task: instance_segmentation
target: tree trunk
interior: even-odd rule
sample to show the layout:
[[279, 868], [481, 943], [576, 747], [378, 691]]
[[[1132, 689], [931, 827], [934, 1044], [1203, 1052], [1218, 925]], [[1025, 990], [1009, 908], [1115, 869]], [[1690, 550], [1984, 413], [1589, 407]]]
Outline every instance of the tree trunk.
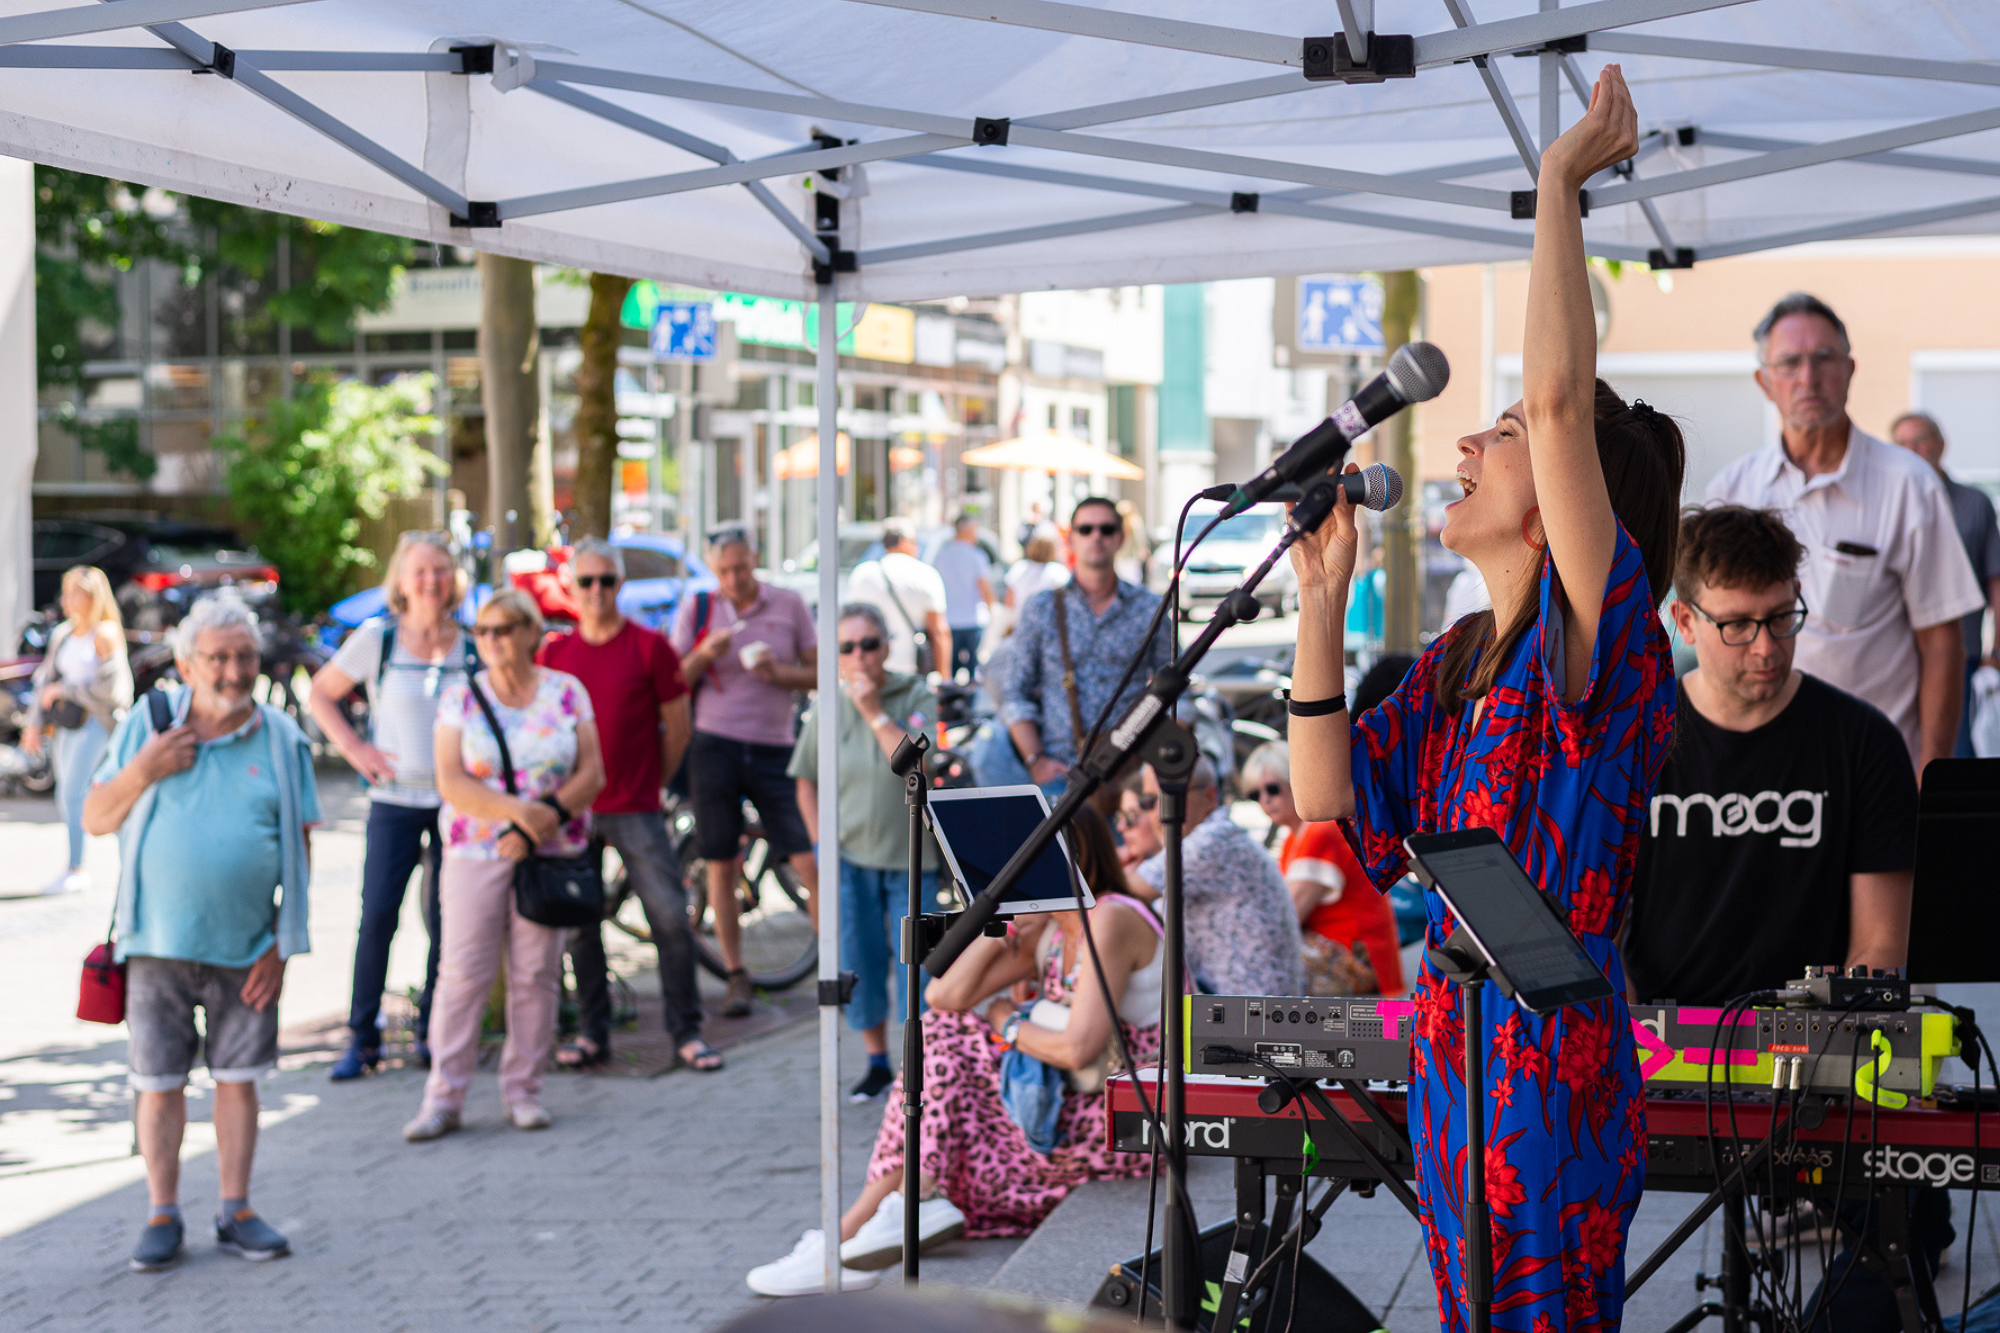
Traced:
[[591, 301], [580, 335], [582, 359], [574, 377], [578, 403], [574, 422], [578, 453], [574, 485], [575, 517], [572, 536], [609, 537], [618, 469], [615, 388], [618, 351], [622, 334], [620, 315], [633, 279], [601, 273], [590, 274]]
[[[1424, 589], [1422, 487], [1417, 465], [1412, 412], [1408, 410], [1397, 413], [1380, 427], [1383, 437], [1378, 456], [1406, 479], [1405, 500], [1383, 516], [1383, 562], [1386, 575], [1384, 645], [1387, 652], [1413, 654], [1419, 653]], [[1418, 273], [1406, 270], [1380, 274], [1384, 289], [1383, 330], [1386, 354], [1392, 354], [1410, 340], [1419, 313], [1420, 285]]]
[[544, 535], [532, 502], [531, 472], [538, 452], [540, 419], [539, 356], [535, 266], [529, 261], [481, 253], [477, 260], [483, 288], [479, 348], [489, 477], [487, 521], [493, 532], [499, 554], [526, 546]]

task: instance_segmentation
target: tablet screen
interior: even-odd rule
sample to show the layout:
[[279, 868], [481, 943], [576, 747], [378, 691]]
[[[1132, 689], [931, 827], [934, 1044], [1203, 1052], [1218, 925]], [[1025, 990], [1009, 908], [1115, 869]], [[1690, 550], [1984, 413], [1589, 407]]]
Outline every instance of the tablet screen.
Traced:
[[1473, 841], [1466, 833], [1411, 838], [1410, 845], [1457, 916], [1485, 948], [1527, 1007], [1539, 1013], [1610, 994], [1609, 982], [1499, 839]]
[[[1048, 814], [1048, 805], [1039, 787], [1015, 786], [932, 793], [929, 804], [930, 819], [941, 849], [960, 883], [970, 896], [978, 896]], [[1064, 839], [1058, 834], [997, 907], [1002, 914], [1059, 910], [1076, 906]]]

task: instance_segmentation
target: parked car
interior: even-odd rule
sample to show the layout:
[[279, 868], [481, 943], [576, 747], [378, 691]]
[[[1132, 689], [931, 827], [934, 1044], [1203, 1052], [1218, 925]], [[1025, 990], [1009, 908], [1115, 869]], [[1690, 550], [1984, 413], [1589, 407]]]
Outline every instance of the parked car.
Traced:
[[62, 573], [74, 565], [87, 564], [103, 569], [112, 586], [128, 630], [151, 634], [174, 625], [199, 595], [223, 586], [235, 586], [255, 607], [275, 601], [279, 575], [277, 569], [230, 528], [147, 513], [114, 511], [36, 520], [33, 526], [34, 593], [37, 607], [51, 607], [59, 596]]
[[[858, 564], [881, 557], [882, 524], [878, 522], [855, 522], [841, 525], [839, 529], [839, 558], [838, 601], [846, 601], [849, 575]], [[758, 578], [769, 585], [788, 589], [799, 594], [810, 608], [816, 608], [819, 591], [818, 567], [820, 544], [817, 539], [806, 544], [795, 558], [784, 561], [778, 570], [758, 570]]]
[[[1268, 502], [1224, 521], [1195, 548], [1184, 570], [1181, 582], [1181, 603], [1185, 615], [1204, 605], [1211, 608], [1241, 585], [1247, 574], [1265, 559], [1281, 535], [1285, 521], [1284, 506]], [[1281, 615], [1297, 606], [1297, 576], [1288, 560], [1280, 560], [1266, 576], [1256, 592], [1265, 609]], [[1148, 584], [1164, 594], [1171, 574], [1174, 548], [1170, 532], [1166, 541], [1158, 545], [1149, 563]], [[1222, 502], [1206, 501], [1196, 503], [1187, 521], [1183, 543], [1196, 540], [1222, 510]]]
[[699, 591], [714, 591], [720, 584], [701, 558], [686, 550], [679, 537], [642, 533], [612, 537], [612, 544], [620, 550], [625, 566], [625, 577], [617, 598], [620, 611], [629, 618], [663, 633], [670, 632], [680, 600]]

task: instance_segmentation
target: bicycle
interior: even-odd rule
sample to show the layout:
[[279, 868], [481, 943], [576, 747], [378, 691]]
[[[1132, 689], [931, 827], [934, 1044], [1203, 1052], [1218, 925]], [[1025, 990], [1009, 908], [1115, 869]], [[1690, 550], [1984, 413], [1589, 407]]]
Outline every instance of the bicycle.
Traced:
[[[784, 859], [772, 857], [765, 833], [746, 807], [738, 895], [742, 955], [752, 986], [765, 991], [789, 988], [818, 970], [818, 939], [807, 897], [792, 867]], [[706, 861], [699, 855], [694, 811], [670, 795], [665, 814], [680, 864], [697, 958], [701, 966], [717, 979], [726, 979], [728, 969], [716, 945], [708, 908]], [[649, 943], [653, 935], [621, 864], [606, 871], [606, 920], [633, 939]]]

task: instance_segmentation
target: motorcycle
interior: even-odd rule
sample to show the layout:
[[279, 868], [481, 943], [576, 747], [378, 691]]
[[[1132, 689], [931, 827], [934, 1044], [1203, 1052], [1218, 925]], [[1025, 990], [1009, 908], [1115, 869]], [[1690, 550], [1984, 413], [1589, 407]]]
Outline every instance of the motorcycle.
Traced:
[[31, 706], [31, 678], [39, 663], [39, 657], [0, 662], [0, 792], [9, 796], [49, 794], [55, 785], [50, 746], [45, 744], [32, 753], [20, 745]]

